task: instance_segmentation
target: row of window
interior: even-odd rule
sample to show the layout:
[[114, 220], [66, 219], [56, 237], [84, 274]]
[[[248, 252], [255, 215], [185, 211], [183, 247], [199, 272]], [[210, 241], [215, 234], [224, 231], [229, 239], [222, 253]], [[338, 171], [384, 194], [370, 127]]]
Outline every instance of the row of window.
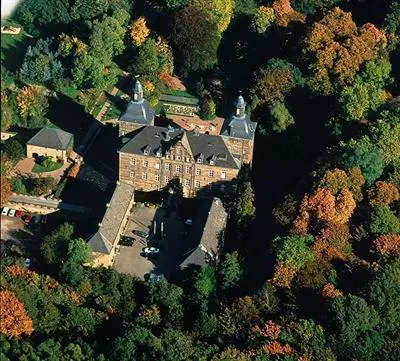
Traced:
[[[189, 179], [185, 179], [184, 182], [184, 186], [189, 187], [190, 187], [190, 181]], [[148, 174], [144, 172], [142, 174], [142, 180], [148, 180]], [[165, 176], [164, 178], [164, 182], [167, 183], [170, 181], [170, 177], [169, 176]], [[160, 181], [160, 176], [156, 174], [154, 180], [158, 182]], [[200, 183], [199, 181], [195, 181], [195, 186], [196, 188], [200, 188]], [[130, 177], [133, 178], [134, 178], [134, 172], [130, 172]]]
[[[175, 172], [176, 172], [180, 173], [182, 170], [182, 166], [180, 165], [175, 165]], [[191, 166], [185, 166], [185, 170], [186, 174], [190, 174], [191, 170]], [[208, 171], [208, 176], [210, 177], [214, 177], [215, 173], [213, 169]], [[171, 168], [171, 164], [165, 164], [165, 170], [170, 172]], [[143, 164], [142, 162], [143, 167], [148, 167], [148, 162], [147, 160], [143, 160]], [[226, 172], [222, 171], [224, 172], [221, 172], [221, 179], [225, 179], [226, 177]], [[197, 168], [196, 171], [196, 175], [201, 175], [201, 169]], [[155, 168], [159, 170], [160, 168], [160, 163], [155, 163]], [[135, 159], [131, 159], [131, 164], [135, 166]]]

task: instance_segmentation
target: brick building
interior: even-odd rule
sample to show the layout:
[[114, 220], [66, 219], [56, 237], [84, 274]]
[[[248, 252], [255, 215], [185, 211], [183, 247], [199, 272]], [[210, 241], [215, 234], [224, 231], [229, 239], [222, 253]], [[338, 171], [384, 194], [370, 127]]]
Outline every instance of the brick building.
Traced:
[[154, 111], [143, 97], [143, 89], [138, 80], [134, 87], [133, 99], [129, 104], [126, 111], [119, 120], [119, 134], [124, 143], [119, 152], [119, 180], [132, 185], [136, 190], [150, 191], [162, 189], [174, 178], [179, 178], [185, 197], [195, 197], [200, 192], [210, 192], [223, 190], [238, 174], [242, 164], [251, 164], [253, 156], [254, 140], [256, 124], [250, 120], [245, 111], [246, 103], [241, 95], [235, 103], [235, 113], [229, 118], [225, 122], [220, 135], [213, 135], [185, 130], [173, 123], [166, 127], [154, 126]]

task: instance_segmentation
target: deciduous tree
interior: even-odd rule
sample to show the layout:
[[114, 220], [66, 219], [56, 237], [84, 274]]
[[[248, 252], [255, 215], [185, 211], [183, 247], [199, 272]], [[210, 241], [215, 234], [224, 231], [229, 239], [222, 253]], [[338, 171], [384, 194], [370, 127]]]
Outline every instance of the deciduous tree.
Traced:
[[191, 5], [200, 9], [204, 11], [209, 19], [217, 24], [217, 28], [220, 33], [224, 32], [230, 23], [233, 12], [234, 4], [234, 0], [191, 0]]
[[242, 276], [243, 272], [240, 261], [238, 252], [234, 250], [234, 252], [226, 254], [225, 259], [221, 262], [219, 272], [221, 276], [221, 286], [223, 290], [227, 290], [237, 286]]
[[260, 6], [257, 10], [253, 16], [250, 26], [253, 31], [257, 33], [262, 34], [271, 26], [275, 19], [275, 13], [272, 7]]
[[147, 39], [150, 34], [150, 31], [147, 25], [146, 19], [142, 16], [132, 22], [129, 26], [129, 34], [132, 41], [135, 46], [139, 46], [143, 44], [143, 42]]
[[0, 192], [1, 196], [0, 205], [2, 207], [7, 203], [12, 193], [11, 186], [9, 180], [5, 176], [1, 176], [1, 188]]

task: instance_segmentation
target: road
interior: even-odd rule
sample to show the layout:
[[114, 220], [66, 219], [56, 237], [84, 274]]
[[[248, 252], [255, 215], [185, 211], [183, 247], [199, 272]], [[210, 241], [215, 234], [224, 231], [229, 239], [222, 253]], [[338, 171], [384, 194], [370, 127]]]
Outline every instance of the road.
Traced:
[[41, 207], [56, 209], [65, 210], [73, 212], [89, 214], [93, 213], [93, 210], [89, 208], [72, 204], [66, 203], [62, 201], [40, 198], [40, 197], [21, 195], [14, 194], [10, 197], [9, 202], [12, 203], [28, 204]]

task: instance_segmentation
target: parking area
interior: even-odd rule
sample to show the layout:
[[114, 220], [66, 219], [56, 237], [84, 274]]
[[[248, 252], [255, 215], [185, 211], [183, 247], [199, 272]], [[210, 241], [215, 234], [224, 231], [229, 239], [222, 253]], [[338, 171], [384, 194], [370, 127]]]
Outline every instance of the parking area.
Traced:
[[[196, 225], [196, 219], [195, 212], [192, 213], [194, 226], [185, 225], [186, 215], [175, 211], [169, 211], [160, 207], [147, 207], [142, 204], [137, 203], [128, 221], [124, 234], [125, 237], [133, 237], [135, 240], [132, 246], [125, 246], [121, 245], [113, 266], [116, 271], [133, 275], [138, 277], [144, 280], [146, 274], [151, 273], [162, 274], [168, 278], [172, 277], [187, 253], [197, 246], [195, 242], [198, 238], [199, 229]], [[149, 257], [144, 256], [143, 251], [145, 247], [154, 247], [160, 250]], [[133, 233], [134, 230], [144, 231], [149, 235], [148, 239], [140, 237]], [[187, 206], [182, 207], [187, 210]]]

